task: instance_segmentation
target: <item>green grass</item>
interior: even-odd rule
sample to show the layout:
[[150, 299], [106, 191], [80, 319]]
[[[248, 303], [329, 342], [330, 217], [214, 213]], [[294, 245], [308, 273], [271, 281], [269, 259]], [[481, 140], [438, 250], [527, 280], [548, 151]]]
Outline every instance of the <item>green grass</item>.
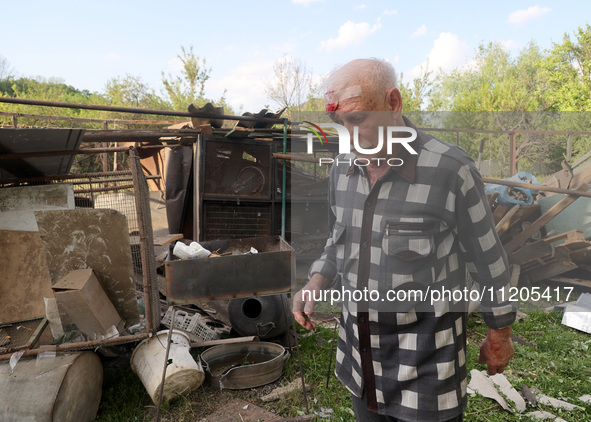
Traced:
[[[513, 333], [522, 337], [535, 347], [530, 347], [514, 342], [515, 354], [505, 373], [514, 387], [519, 391], [522, 384], [537, 388], [547, 395], [581, 406], [584, 410], [564, 411], [541, 405], [534, 409], [529, 403], [525, 413], [540, 409], [547, 411], [567, 421], [578, 422], [591, 420], [591, 405], [580, 402], [577, 397], [591, 393], [591, 336], [561, 325], [562, 313], [531, 312], [528, 317], [514, 324]], [[317, 420], [354, 421], [349, 393], [334, 376], [334, 358], [336, 345], [331, 349], [336, 339], [334, 328], [320, 327], [310, 334], [304, 330], [300, 331], [300, 346], [306, 383], [313, 387], [308, 396], [310, 413], [328, 408], [333, 410], [332, 418]], [[228, 397], [238, 397], [270, 410], [284, 418], [308, 414], [301, 391], [296, 391], [282, 400], [265, 404], [258, 400], [259, 390], [218, 391], [205, 384], [196, 391], [164, 407], [161, 412], [161, 421], [198, 421], [209, 412], [217, 408], [221, 395]], [[154, 407], [137, 376], [126, 365], [113, 372], [106, 367], [102, 401], [97, 421], [147, 421], [152, 419], [155, 413]], [[470, 396], [464, 420], [469, 421], [532, 421], [529, 417], [506, 412], [492, 400], [477, 396]], [[468, 372], [472, 369], [485, 370], [485, 365], [477, 365], [480, 344], [486, 334], [487, 329], [479, 313], [469, 317], [467, 358]], [[299, 366], [295, 348], [292, 356], [285, 364], [283, 377], [278, 382], [283, 385], [299, 377]], [[330, 363], [330, 373], [328, 389], [326, 383]]]
[[137, 376], [131, 369], [130, 365], [119, 365], [115, 368], [106, 361], [104, 368], [103, 389], [99, 411], [95, 420], [105, 422], [138, 421], [143, 421], [147, 412], [152, 403], [140, 380]]
[[[545, 410], [567, 421], [579, 422], [591, 420], [591, 405], [580, 402], [577, 397], [591, 393], [591, 355], [589, 351], [591, 344], [591, 336], [561, 325], [562, 313], [553, 313], [535, 312], [513, 325], [513, 333], [522, 337], [535, 347], [530, 347], [514, 342], [515, 354], [505, 372], [509, 381], [519, 391], [524, 383], [528, 387], [536, 387], [548, 396], [564, 400], [580, 406], [585, 410], [563, 411], [539, 404], [535, 409], [528, 403], [526, 413], [537, 410]], [[531, 420], [528, 416], [509, 414], [491, 400], [478, 396], [471, 396], [465, 415], [465, 421], [510, 421]], [[476, 314], [469, 319], [468, 330], [469, 334], [467, 353], [467, 363], [469, 372], [472, 368], [485, 369], [484, 365], [477, 365], [480, 344], [487, 330], [480, 316]]]

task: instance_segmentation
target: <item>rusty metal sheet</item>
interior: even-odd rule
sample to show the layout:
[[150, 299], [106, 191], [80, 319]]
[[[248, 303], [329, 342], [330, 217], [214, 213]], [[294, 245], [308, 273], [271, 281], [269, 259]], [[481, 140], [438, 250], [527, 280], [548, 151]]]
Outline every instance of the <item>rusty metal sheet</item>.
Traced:
[[[28, 153], [33, 152], [66, 151], [78, 149], [85, 129], [64, 129], [52, 128], [48, 129], [32, 128], [28, 129], [2, 128], [0, 132], [0, 154]], [[0, 160], [0, 178], [17, 178], [68, 174], [74, 159], [74, 155], [64, 155], [62, 156], [34, 157]]]
[[[284, 293], [290, 291], [295, 277], [295, 254], [290, 245], [279, 236], [269, 236], [256, 238], [223, 240], [200, 242], [203, 247], [211, 251], [217, 251], [220, 255], [231, 251], [231, 255], [216, 257], [169, 261], [165, 262], [165, 272], [167, 283], [168, 302], [172, 304], [192, 303], [197, 301], [226, 299], [259, 295]], [[252, 246], [259, 252], [255, 254], [248, 253]]]

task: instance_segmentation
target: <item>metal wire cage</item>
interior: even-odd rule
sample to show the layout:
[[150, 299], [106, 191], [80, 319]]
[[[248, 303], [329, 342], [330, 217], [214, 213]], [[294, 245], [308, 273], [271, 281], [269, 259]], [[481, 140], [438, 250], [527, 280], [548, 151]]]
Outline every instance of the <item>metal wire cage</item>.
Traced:
[[135, 286], [137, 300], [145, 303], [145, 327], [140, 334], [124, 336], [113, 339], [98, 340], [62, 345], [68, 350], [73, 350], [99, 346], [103, 344], [120, 344], [137, 340], [158, 329], [160, 322], [160, 312], [152, 229], [148, 188], [146, 178], [142, 170], [139, 157], [134, 148], [127, 149], [129, 170], [26, 178], [0, 179], [0, 189], [12, 187], [55, 184], [70, 184], [73, 188], [76, 208], [112, 209], [118, 211], [126, 217], [128, 225]]

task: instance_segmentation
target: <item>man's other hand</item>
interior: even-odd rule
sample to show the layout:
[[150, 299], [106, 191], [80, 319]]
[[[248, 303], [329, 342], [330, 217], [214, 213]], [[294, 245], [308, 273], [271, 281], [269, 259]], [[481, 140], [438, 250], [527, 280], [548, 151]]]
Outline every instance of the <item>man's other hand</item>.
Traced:
[[488, 336], [484, 340], [480, 348], [480, 353], [478, 361], [479, 364], [487, 363], [487, 371], [490, 376], [498, 373], [502, 373], [510, 360], [514, 354], [514, 350], [511, 338], [511, 326], [497, 330], [489, 328]]
[[295, 320], [303, 327], [309, 330], [314, 329], [317, 325], [308, 317], [313, 313], [315, 305], [314, 297], [319, 297], [321, 291], [325, 289], [329, 284], [329, 280], [319, 273], [315, 273], [310, 279], [308, 283], [298, 292], [294, 295], [293, 300], [292, 310]]

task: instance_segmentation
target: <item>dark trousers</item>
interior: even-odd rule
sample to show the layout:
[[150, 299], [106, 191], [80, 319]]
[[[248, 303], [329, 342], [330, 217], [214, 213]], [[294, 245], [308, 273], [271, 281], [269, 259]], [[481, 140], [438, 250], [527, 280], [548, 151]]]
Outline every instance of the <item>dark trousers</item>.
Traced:
[[[358, 399], [355, 395], [351, 395], [353, 404], [353, 408], [357, 422], [404, 422], [399, 419], [395, 418], [391, 416], [384, 415], [380, 415], [368, 411], [367, 408], [366, 402], [364, 397]], [[463, 415], [458, 416], [446, 422], [463, 422]]]

